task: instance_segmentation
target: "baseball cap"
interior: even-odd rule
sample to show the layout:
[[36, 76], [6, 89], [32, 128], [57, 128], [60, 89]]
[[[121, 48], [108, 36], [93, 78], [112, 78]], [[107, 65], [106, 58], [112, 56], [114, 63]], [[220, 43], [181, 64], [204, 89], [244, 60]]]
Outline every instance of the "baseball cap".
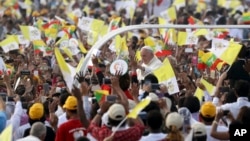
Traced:
[[37, 120], [41, 119], [44, 115], [44, 106], [40, 103], [35, 103], [30, 107], [29, 112], [29, 118], [33, 120]]
[[171, 127], [169, 126], [176, 126], [177, 129], [180, 129], [183, 125], [183, 118], [180, 114], [176, 112], [174, 112], [170, 113], [167, 117], [166, 120], [165, 124], [166, 122], [166, 127], [169, 128]]
[[64, 105], [63, 104], [63, 108], [70, 110], [76, 110], [77, 108], [77, 100], [75, 96], [68, 96], [68, 97]]
[[113, 119], [114, 120], [119, 120], [117, 121], [122, 120], [124, 119], [126, 115], [125, 108], [124, 109], [123, 105], [115, 103], [116, 104], [114, 104], [109, 108], [108, 113], [109, 118]]
[[193, 132], [193, 136], [196, 137], [204, 136], [207, 135], [206, 128], [204, 124], [199, 122], [196, 122], [196, 123], [192, 125]]
[[216, 106], [211, 102], [206, 102], [201, 106], [200, 113], [203, 117], [211, 118], [215, 117], [216, 113]]

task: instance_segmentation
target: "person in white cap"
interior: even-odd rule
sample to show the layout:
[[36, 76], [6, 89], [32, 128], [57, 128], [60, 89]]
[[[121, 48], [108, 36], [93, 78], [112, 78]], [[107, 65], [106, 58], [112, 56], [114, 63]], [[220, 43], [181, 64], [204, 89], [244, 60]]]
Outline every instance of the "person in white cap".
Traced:
[[[116, 103], [111, 106], [108, 109], [109, 103], [106, 103], [102, 104], [101, 109], [91, 122], [89, 128], [89, 132], [93, 137], [99, 141], [103, 141], [106, 138], [112, 135], [113, 132], [115, 132], [114, 136], [112, 137], [114, 141], [119, 140], [119, 141], [138, 140], [140, 139], [143, 133], [145, 128], [143, 124], [139, 118], [135, 120], [132, 120], [132, 125], [134, 126], [128, 126], [127, 121], [123, 122], [123, 121], [126, 117], [126, 111], [123, 105]], [[108, 122], [106, 123], [111, 127], [104, 126], [100, 127], [99, 124], [101, 121], [102, 116], [107, 113]], [[121, 124], [120, 128], [117, 126]]]
[[167, 116], [165, 123], [168, 130], [169, 131], [167, 136], [166, 139], [168, 141], [183, 141], [184, 139], [184, 137], [182, 133], [181, 134], [181, 129], [183, 125], [183, 118], [180, 114], [176, 112], [171, 112], [173, 113], [169, 113]]

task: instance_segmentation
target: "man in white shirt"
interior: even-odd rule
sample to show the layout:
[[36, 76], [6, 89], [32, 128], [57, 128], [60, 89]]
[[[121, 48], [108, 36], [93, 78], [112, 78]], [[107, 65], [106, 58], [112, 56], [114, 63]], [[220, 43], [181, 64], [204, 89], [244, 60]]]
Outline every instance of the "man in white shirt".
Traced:
[[152, 140], [156, 141], [165, 139], [167, 135], [161, 132], [161, 128], [162, 124], [163, 121], [161, 112], [156, 110], [154, 110], [150, 111], [147, 115], [147, 125], [149, 129], [149, 133], [150, 132], [147, 136], [141, 136], [143, 137], [139, 140], [142, 141], [154, 141]]
[[250, 107], [250, 103], [248, 99], [249, 87], [250, 87], [249, 82], [248, 82], [244, 80], [241, 80], [237, 81], [234, 88], [236, 96], [237, 96], [237, 101], [232, 103], [227, 103], [217, 108], [220, 109], [220, 107], [223, 111], [228, 110], [231, 112], [234, 118], [235, 119], [236, 119], [239, 113], [240, 109], [244, 106]]
[[[207, 135], [207, 141], [219, 141], [219, 140], [214, 138], [210, 136], [212, 124], [215, 118], [216, 114], [216, 106], [211, 102], [206, 102], [201, 106], [199, 116], [200, 122], [204, 123], [206, 127]], [[220, 125], [219, 125], [217, 129], [217, 131], [221, 132], [225, 132], [228, 131], [228, 128], [224, 126]]]
[[162, 63], [154, 54], [154, 52], [152, 48], [148, 46], [145, 46], [141, 48], [140, 52], [142, 60], [142, 65], [138, 66], [137, 72], [138, 78], [139, 80], [143, 80], [145, 76], [146, 76], [152, 72], [153, 71], [160, 67], [162, 64]]
[[18, 141], [43, 141], [45, 139], [46, 133], [46, 127], [43, 123], [39, 122], [37, 122], [33, 124], [30, 131], [30, 135], [24, 138], [17, 140]]

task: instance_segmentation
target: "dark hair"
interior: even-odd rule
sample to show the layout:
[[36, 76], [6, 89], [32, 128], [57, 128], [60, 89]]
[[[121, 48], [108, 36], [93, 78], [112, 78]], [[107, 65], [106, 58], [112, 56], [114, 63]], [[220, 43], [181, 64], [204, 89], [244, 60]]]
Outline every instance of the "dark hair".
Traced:
[[68, 109], [67, 111], [73, 114], [77, 114], [77, 110], [70, 110]]
[[159, 130], [161, 128], [163, 121], [162, 115], [161, 114], [159, 110], [151, 110], [153, 111], [149, 111], [147, 115], [147, 125], [153, 130]]
[[225, 95], [225, 99], [224, 103], [232, 103], [237, 101], [237, 98], [234, 91], [232, 90], [231, 90]]
[[[115, 126], [115, 127], [119, 125], [122, 120], [114, 120], [109, 117], [108, 118], [108, 122], [110, 126]], [[126, 123], [127, 122], [122, 123], [121, 127], [123, 127], [127, 124]]]
[[121, 89], [124, 91], [128, 90], [128, 89], [130, 86], [130, 77], [128, 73], [127, 73], [123, 75], [119, 78], [119, 84]]
[[158, 83], [158, 81], [157, 77], [153, 74], [151, 74], [147, 75], [144, 79], [144, 82], [149, 81], [152, 83]]
[[178, 104], [179, 108], [184, 107], [188, 108], [191, 113], [195, 113], [199, 111], [200, 109], [200, 102], [198, 98], [194, 96], [186, 96], [188, 97], [183, 97], [179, 99]]
[[62, 107], [64, 105], [68, 97], [69, 96], [71, 95], [67, 93], [63, 93], [65, 94], [61, 94], [59, 98], [60, 104]]
[[223, 17], [220, 17], [216, 23], [218, 24], [216, 25], [226, 25], [226, 23], [227, 21], [225, 16], [221, 16]]
[[202, 118], [203, 121], [210, 123], [214, 121], [215, 117], [204, 117], [201, 113], [199, 114], [200, 118]]
[[160, 107], [159, 107], [158, 103], [157, 103], [153, 101], [151, 101], [148, 106], [147, 106], [141, 111], [144, 111], [148, 113], [149, 112], [153, 110], [155, 110], [160, 111]]
[[250, 116], [250, 108], [246, 106], [245, 106], [241, 108], [239, 113], [237, 119], [238, 120], [242, 122], [244, 124], [250, 125], [250, 120], [249, 122]]
[[196, 137], [194, 135], [192, 141], [207, 141], [207, 135], [203, 135], [205, 136], [200, 136]]
[[21, 96], [25, 93], [26, 90], [24, 85], [21, 85], [17, 86], [17, 87], [15, 91], [15, 93]]
[[91, 141], [86, 137], [80, 137], [75, 141]]
[[248, 82], [244, 80], [238, 80], [236, 83], [234, 88], [236, 93], [238, 97], [248, 97], [249, 91], [249, 86], [250, 88], [249, 82]]
[[49, 110], [49, 101], [45, 101], [43, 104], [44, 108], [44, 113], [46, 117], [49, 117], [49, 113], [50, 115]]

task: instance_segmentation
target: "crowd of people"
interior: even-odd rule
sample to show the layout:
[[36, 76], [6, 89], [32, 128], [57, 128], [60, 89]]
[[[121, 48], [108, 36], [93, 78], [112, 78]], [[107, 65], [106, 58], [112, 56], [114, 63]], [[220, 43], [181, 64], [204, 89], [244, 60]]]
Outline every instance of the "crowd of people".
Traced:
[[[250, 52], [249, 47], [250, 29], [189, 29], [188, 27], [198, 25], [246, 25], [250, 23], [249, 0], [233, 0], [228, 2], [221, 0], [126, 0], [24, 0], [7, 0], [0, 3], [0, 57], [0, 126], [0, 141], [185, 141], [207, 141], [234, 140], [235, 127], [245, 127], [249, 126], [250, 112], [249, 92], [250, 84], [250, 66], [249, 62]], [[187, 25], [186, 29], [142, 29], [123, 33], [111, 39], [99, 49], [92, 52], [92, 58], [86, 67], [82, 66], [85, 57], [94, 44], [116, 29], [139, 24], [155, 24], [162, 25], [166, 24]], [[223, 45], [214, 50], [214, 49], [216, 39]], [[113, 66], [116, 60], [120, 66]], [[228, 53], [223, 55], [226, 49]], [[84, 67], [87, 71], [83, 72]]]

